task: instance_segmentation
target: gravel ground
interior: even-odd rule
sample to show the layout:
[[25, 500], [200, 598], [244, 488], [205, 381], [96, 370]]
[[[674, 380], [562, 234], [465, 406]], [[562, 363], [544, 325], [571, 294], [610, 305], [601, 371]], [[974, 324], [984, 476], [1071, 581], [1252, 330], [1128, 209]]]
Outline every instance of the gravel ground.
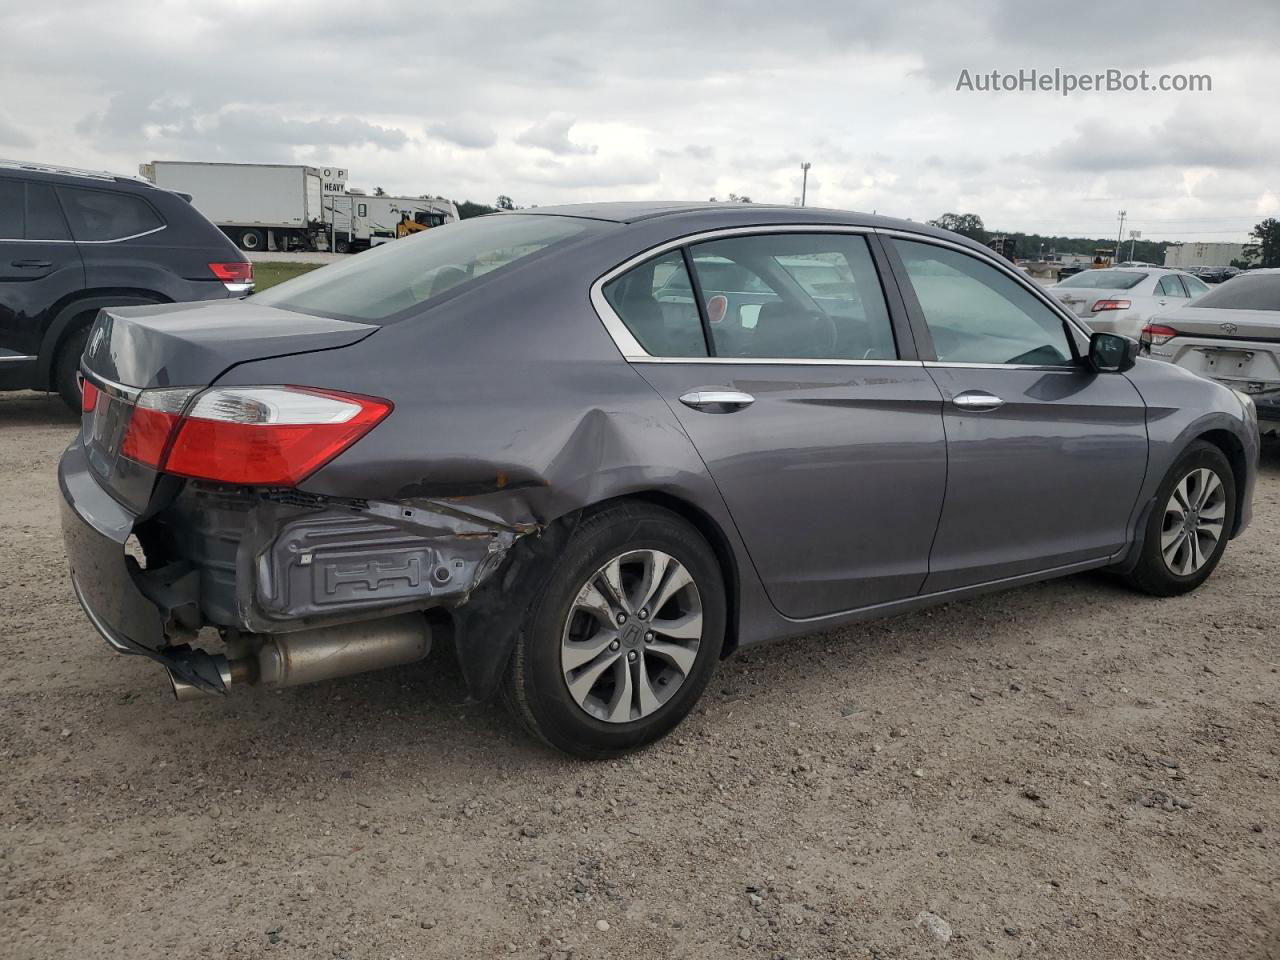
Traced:
[[849, 957], [1280, 958], [1280, 633], [1280, 448], [1266, 450], [1253, 527], [1230, 547], [1216, 575], [1194, 596], [1160, 601], [1133, 595], [1099, 576], [1083, 576], [756, 650], [723, 664], [701, 707], [669, 740], [622, 762], [584, 764], [553, 755], [519, 734], [497, 705], [467, 703], [456, 667], [440, 652], [421, 666], [271, 694], [243, 692], [225, 701], [176, 705], [155, 665], [111, 654], [82, 617], [66, 581], [57, 521], [55, 460], [76, 426], [55, 400], [28, 393], [0, 396], [0, 595], [4, 596], [0, 638], [0, 957], [145, 957], [454, 958]]

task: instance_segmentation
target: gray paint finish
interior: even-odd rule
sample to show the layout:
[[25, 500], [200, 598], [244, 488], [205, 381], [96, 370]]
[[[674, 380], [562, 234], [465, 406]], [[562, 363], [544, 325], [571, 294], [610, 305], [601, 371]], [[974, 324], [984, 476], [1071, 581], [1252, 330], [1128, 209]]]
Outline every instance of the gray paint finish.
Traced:
[[[1170, 465], [1194, 438], [1213, 432], [1240, 452], [1242, 523], [1247, 522], [1258, 439], [1232, 392], [1163, 364], [1142, 361], [1128, 374], [932, 366], [912, 359], [895, 363], [627, 362], [589, 296], [592, 285], [637, 254], [677, 239], [737, 227], [826, 225], [908, 233], [961, 248], [1002, 271], [1009, 268], [978, 245], [921, 225], [831, 211], [723, 205], [564, 207], [563, 213], [617, 221], [597, 239], [424, 307], [420, 314], [376, 329], [270, 311], [250, 301], [209, 307], [112, 311], [136, 329], [108, 354], [90, 354], [85, 368], [139, 386], [216, 381], [218, 385], [302, 384], [389, 398], [395, 409], [377, 428], [300, 484], [301, 491], [330, 506], [355, 500], [375, 507], [461, 513], [478, 524], [521, 533], [511, 553], [574, 523], [581, 510], [617, 497], [655, 496], [694, 519], [718, 548], [729, 584], [736, 644], [751, 644], [1073, 571], [1123, 562], [1132, 555], [1148, 505]], [[458, 634], [458, 648], [477, 693], [497, 674], [517, 623], [506, 621], [485, 636]], [[748, 392], [756, 403], [735, 412], [703, 412], [681, 405], [679, 395], [708, 387]], [[989, 413], [962, 412], [949, 401], [972, 388], [999, 393], [1007, 405]], [[65, 488], [72, 527], [93, 505]], [[886, 276], [886, 294], [896, 321], [905, 323], [893, 276]], [[148, 514], [164, 517], [166, 484], [157, 482]], [[461, 605], [492, 602], [478, 581]], [[1056, 304], [1080, 348], [1088, 337]], [[484, 656], [487, 668], [469, 672], [468, 658]], [[901, 354], [911, 359], [915, 346], [909, 333]], [[431, 242], [429, 233], [396, 243]], [[258, 510], [248, 498], [236, 510]]]

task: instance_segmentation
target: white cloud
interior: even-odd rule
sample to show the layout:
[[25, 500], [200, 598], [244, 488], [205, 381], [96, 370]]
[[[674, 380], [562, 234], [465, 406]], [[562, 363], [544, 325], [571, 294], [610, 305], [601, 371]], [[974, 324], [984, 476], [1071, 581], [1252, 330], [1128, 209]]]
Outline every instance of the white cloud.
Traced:
[[[1202, 5], [1192, 0], [1166, 0], [1157, 17], [1141, 7], [1111, 7], [1101, 21], [1076, 18], [1066, 43], [1062, 28], [1026, 16], [1022, 0], [885, 4], [877, 0], [811, 0], [803, 12], [764, 0], [718, 5], [656, 0], [649, 3], [485, 0], [478, 4], [369, 0], [356, 10], [341, 0], [228, 0], [215, 14], [196, 0], [170, 0], [159, 18], [152, 2], [117, 0], [108, 18], [92, 0], [64, 0], [38, 9], [10, 4], [0, 12], [0, 35], [6, 38], [0, 85], [6, 92], [0, 146], [33, 159], [127, 172], [154, 158], [338, 163], [351, 169], [353, 185], [490, 201], [505, 192], [522, 205], [604, 199], [701, 199], [733, 193], [785, 204], [800, 194], [800, 160], [812, 161], [808, 202], [926, 219], [948, 210], [976, 212], [996, 228], [1107, 234], [1121, 206], [1148, 236], [1247, 231], [1250, 216], [1275, 211], [1277, 147], [1269, 120], [1280, 110], [1280, 5], [1262, 1], [1201, 42]], [[1213, 74], [1212, 94], [975, 94], [954, 91], [958, 72], [1031, 68], [1084, 72], [1108, 68]], [[48, 57], [49, 37], [57, 37], [58, 57]]]

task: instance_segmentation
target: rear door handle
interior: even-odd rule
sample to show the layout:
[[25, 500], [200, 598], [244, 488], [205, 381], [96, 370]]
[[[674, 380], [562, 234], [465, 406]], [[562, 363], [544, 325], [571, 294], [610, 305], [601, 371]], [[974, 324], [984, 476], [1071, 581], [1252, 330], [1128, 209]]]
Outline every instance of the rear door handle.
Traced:
[[951, 400], [954, 405], [963, 409], [973, 411], [990, 411], [998, 408], [1004, 404], [1004, 400], [992, 394], [981, 391], [969, 391], [957, 395]]
[[694, 409], [716, 412], [715, 408], [720, 408], [718, 412], [731, 412], [745, 408], [754, 402], [754, 397], [743, 392], [725, 389], [706, 389], [690, 391], [680, 396], [680, 402]]
[[11, 262], [11, 266], [19, 268], [29, 268], [33, 269], [40, 268], [46, 268], [52, 266], [52, 261], [29, 259], [27, 260], [16, 260]]

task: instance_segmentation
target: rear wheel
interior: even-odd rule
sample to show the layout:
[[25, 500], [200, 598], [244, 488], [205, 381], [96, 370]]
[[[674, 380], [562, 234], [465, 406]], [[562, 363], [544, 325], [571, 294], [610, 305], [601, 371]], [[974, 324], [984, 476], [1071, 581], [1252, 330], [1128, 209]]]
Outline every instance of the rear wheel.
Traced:
[[644, 504], [621, 504], [586, 518], [574, 534], [540, 598], [529, 611], [504, 679], [504, 696], [513, 713], [533, 733], [560, 750], [585, 758], [606, 758], [654, 742], [675, 727], [697, 702], [719, 659], [726, 621], [724, 584], [714, 554], [697, 530], [672, 512]]
[[244, 251], [259, 251], [265, 249], [265, 237], [262, 231], [254, 229], [242, 230], [239, 236], [238, 244]]
[[1189, 592], [1205, 581], [1217, 565], [1226, 547], [1235, 513], [1235, 486], [1230, 464], [1219, 448], [1200, 440], [1193, 444], [1178, 460], [1162, 482], [1153, 511], [1148, 519], [1140, 561], [1126, 579], [1136, 589], [1158, 596], [1170, 596]]
[[89, 331], [87, 327], [69, 335], [60, 346], [55, 360], [53, 372], [53, 386], [66, 404], [75, 412], [79, 412], [81, 408], [81, 387], [79, 379], [79, 369], [81, 360], [87, 341]]

